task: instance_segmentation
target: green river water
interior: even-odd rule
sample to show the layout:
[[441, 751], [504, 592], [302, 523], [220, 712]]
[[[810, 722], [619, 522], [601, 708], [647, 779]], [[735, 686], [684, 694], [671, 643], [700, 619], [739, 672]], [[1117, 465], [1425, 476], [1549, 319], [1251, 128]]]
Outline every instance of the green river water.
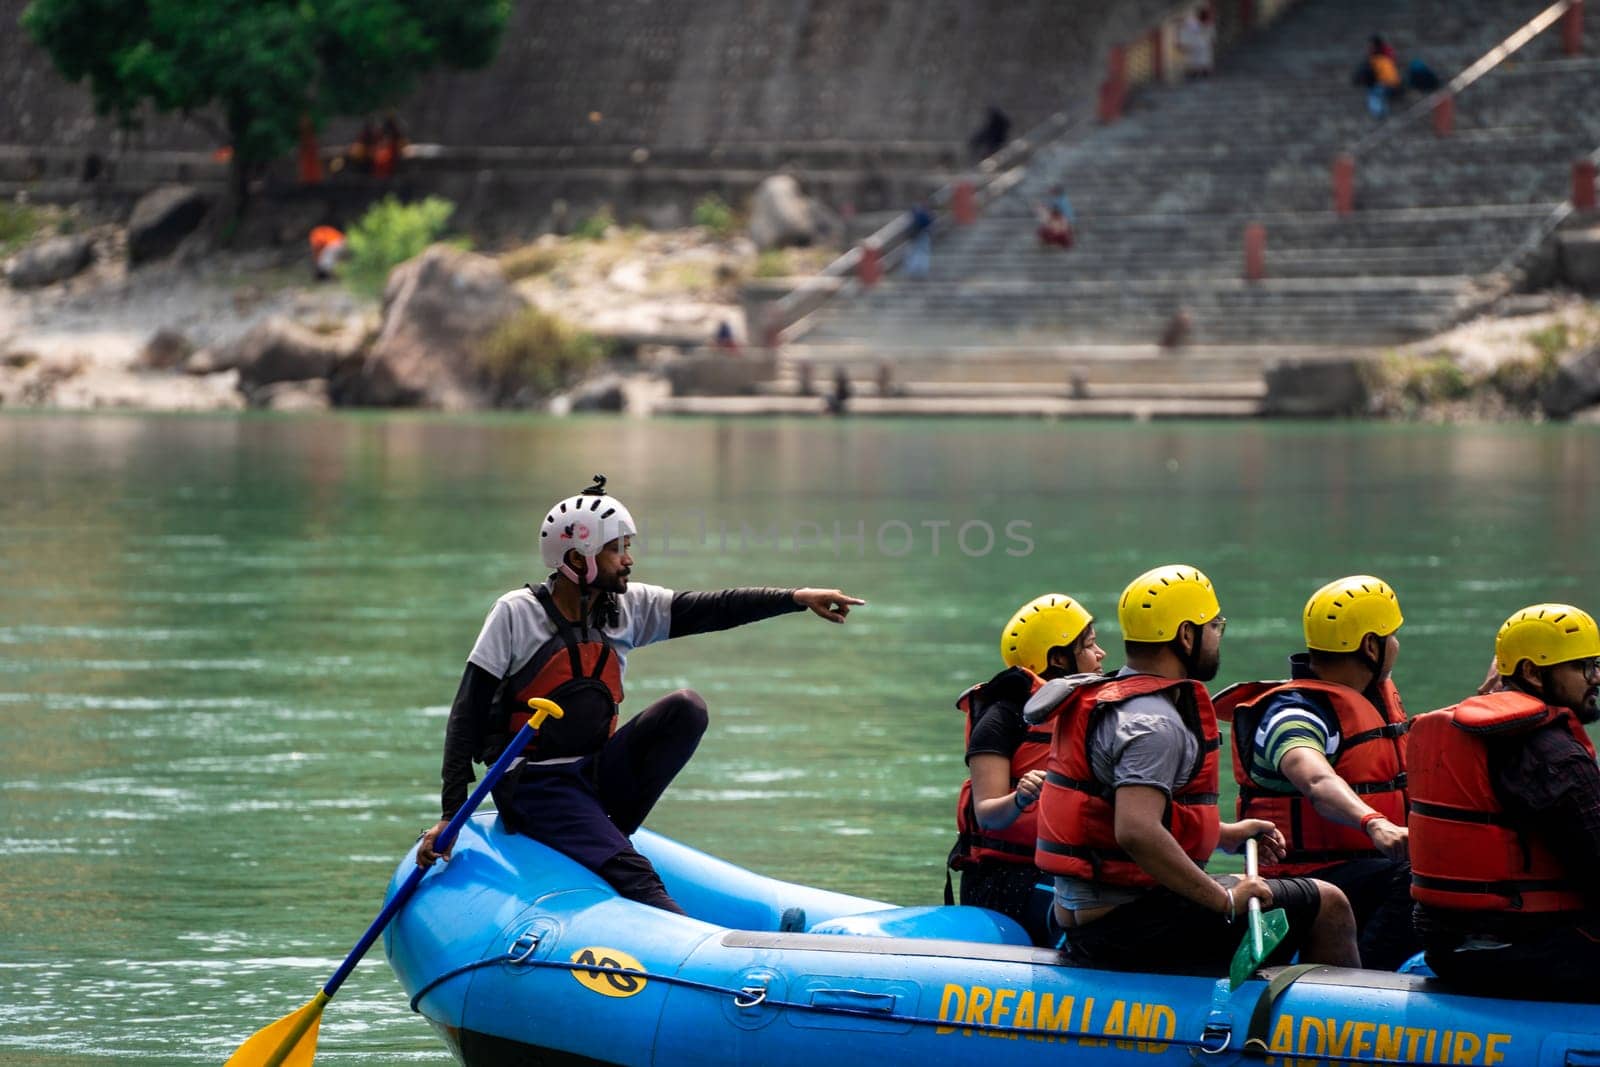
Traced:
[[[1600, 608], [1600, 428], [1293, 424], [1056, 424], [1028, 421], [638, 421], [368, 416], [312, 418], [35, 415], [0, 418], [0, 1022], [0, 1063], [219, 1063], [252, 1031], [309, 999], [376, 913], [392, 867], [437, 813], [439, 749], [447, 706], [484, 613], [500, 593], [536, 576], [535, 525], [548, 503], [603, 471], [646, 526], [634, 577], [679, 589], [743, 584], [838, 585], [869, 600], [843, 629], [803, 616], [650, 648], [631, 657], [628, 704], [636, 709], [672, 687], [694, 686], [712, 706], [712, 731], [650, 822], [655, 829], [769, 874], [909, 904], [938, 899], [962, 765], [957, 693], [998, 668], [998, 629], [1018, 604], [1042, 591], [1070, 591], [1102, 616], [1101, 637], [1117, 663], [1114, 596], [1145, 567], [1193, 561], [1213, 577], [1229, 620], [1220, 681], [1275, 675], [1299, 639], [1299, 609], [1315, 586], [1342, 574], [1371, 570], [1397, 586], [1407, 618], [1397, 676], [1413, 714], [1464, 696], [1483, 676], [1497, 623], [1524, 603], [1559, 599]], [[433, 1032], [415, 1015], [376, 949], [327, 1010], [319, 1063], [449, 1062]]]

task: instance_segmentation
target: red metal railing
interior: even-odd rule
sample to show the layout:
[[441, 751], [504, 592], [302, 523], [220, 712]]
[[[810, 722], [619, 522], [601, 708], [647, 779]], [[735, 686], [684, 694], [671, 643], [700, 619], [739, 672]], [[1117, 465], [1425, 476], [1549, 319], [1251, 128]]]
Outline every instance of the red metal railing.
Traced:
[[1426, 115], [1431, 116], [1436, 135], [1448, 136], [1454, 128], [1456, 98], [1466, 89], [1490, 73], [1541, 34], [1559, 22], [1562, 26], [1564, 52], [1571, 55], [1581, 52], [1584, 0], [1558, 0], [1512, 33], [1434, 92], [1426, 96], [1371, 131], [1335, 157], [1332, 166], [1333, 206], [1340, 215], [1354, 211], [1356, 161], [1359, 157], [1395, 136], [1397, 132]]

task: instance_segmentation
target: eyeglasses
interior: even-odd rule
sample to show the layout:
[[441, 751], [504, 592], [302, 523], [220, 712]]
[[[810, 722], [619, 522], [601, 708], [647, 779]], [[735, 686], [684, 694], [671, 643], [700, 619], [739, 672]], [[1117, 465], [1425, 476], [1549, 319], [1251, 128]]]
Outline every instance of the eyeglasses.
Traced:
[[1587, 679], [1593, 681], [1600, 681], [1600, 655], [1586, 659], [1575, 661], [1575, 665], [1581, 669]]
[[1227, 625], [1227, 620], [1225, 616], [1219, 615], [1211, 621], [1215, 626], [1219, 637], [1224, 633]]

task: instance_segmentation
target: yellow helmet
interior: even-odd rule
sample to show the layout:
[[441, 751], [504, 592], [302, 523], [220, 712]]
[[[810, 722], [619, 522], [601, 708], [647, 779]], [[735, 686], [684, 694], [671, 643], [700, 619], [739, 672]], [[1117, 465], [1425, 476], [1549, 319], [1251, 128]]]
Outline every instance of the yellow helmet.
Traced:
[[1521, 661], [1528, 660], [1538, 666], [1548, 666], [1600, 655], [1600, 631], [1594, 618], [1582, 610], [1570, 605], [1548, 603], [1530, 606], [1515, 613], [1499, 628], [1495, 643], [1496, 667], [1501, 676], [1512, 676]]
[[1175, 564], [1152, 569], [1133, 581], [1124, 591], [1119, 602], [1118, 617], [1125, 641], [1164, 643], [1175, 638], [1180, 623], [1187, 622], [1202, 625], [1220, 614], [1220, 607], [1211, 582], [1200, 570], [1188, 565]]
[[1045, 594], [1023, 605], [1005, 626], [1001, 638], [1001, 657], [1008, 667], [1021, 667], [1041, 675], [1048, 666], [1049, 653], [1054, 648], [1070, 644], [1078, 638], [1093, 621], [1092, 616], [1074, 598], [1061, 594]]
[[1369, 575], [1357, 575], [1339, 579], [1322, 587], [1306, 603], [1303, 620], [1307, 649], [1330, 652], [1352, 652], [1358, 649], [1364, 636], [1370, 633], [1382, 637], [1390, 636], [1402, 625], [1403, 619], [1396, 594], [1388, 583]]

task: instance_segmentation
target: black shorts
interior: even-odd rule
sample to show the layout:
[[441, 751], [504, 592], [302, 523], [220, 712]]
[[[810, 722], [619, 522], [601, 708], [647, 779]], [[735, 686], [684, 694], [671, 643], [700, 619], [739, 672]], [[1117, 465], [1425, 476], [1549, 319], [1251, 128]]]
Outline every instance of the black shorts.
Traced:
[[[1243, 906], [1231, 925], [1222, 916], [1164, 888], [1157, 886], [1138, 899], [1117, 907], [1102, 918], [1066, 931], [1069, 963], [1105, 969], [1216, 976], [1225, 974], [1249, 926]], [[1285, 910], [1290, 928], [1281, 945], [1269, 955], [1266, 965], [1288, 964], [1309, 933], [1320, 911], [1320, 893], [1312, 880], [1304, 878], [1267, 879], [1273, 894], [1273, 907]], [[1238, 878], [1227, 875], [1217, 880], [1227, 887]]]
[[1600, 914], [1589, 912], [1573, 916], [1541, 918], [1529, 923], [1490, 923], [1493, 933], [1467, 934], [1459, 931], [1473, 928], [1475, 915], [1462, 915], [1443, 929], [1431, 929], [1423, 918], [1427, 963], [1442, 982], [1481, 995], [1504, 996], [1508, 989], [1518, 990], [1518, 996], [1547, 997], [1584, 1002], [1600, 1001], [1593, 979], [1600, 973]]

